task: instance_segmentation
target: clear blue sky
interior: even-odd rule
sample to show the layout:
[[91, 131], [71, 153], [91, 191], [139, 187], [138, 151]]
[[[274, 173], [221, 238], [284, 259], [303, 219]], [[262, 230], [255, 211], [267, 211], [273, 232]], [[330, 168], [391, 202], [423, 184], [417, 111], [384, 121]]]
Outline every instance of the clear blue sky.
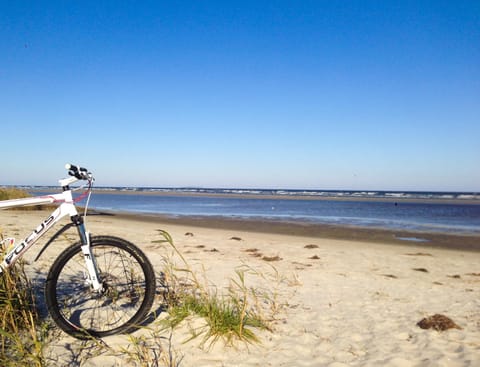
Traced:
[[0, 1], [0, 107], [1, 137], [0, 184], [53, 184], [66, 173], [62, 166], [67, 162], [82, 164], [94, 171], [98, 185], [244, 187], [339, 189], [437, 190], [480, 191], [480, 1], [292, 1]]

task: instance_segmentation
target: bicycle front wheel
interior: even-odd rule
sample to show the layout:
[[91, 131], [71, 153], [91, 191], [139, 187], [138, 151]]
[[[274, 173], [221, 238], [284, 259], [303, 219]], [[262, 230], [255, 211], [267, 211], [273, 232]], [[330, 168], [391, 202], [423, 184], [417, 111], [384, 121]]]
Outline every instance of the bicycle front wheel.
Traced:
[[153, 303], [155, 292], [155, 277], [153, 268], [145, 254], [133, 244], [120, 238], [107, 236], [96, 236], [91, 238], [91, 248], [96, 261], [103, 287], [103, 291], [95, 291], [88, 280], [88, 273], [84, 257], [79, 243], [74, 244], [61, 253], [52, 266], [47, 277], [45, 292], [46, 303], [50, 314], [55, 322], [63, 331], [77, 338], [84, 339], [90, 337], [102, 337], [113, 334], [132, 331], [141, 325], [150, 310]]

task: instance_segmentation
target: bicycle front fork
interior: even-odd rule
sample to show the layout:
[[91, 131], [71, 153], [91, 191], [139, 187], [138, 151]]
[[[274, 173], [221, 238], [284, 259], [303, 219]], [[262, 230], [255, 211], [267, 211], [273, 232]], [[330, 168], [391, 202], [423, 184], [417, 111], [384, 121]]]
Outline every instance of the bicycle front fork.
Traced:
[[79, 214], [71, 218], [77, 229], [82, 243], [81, 249], [83, 254], [87, 270], [85, 277], [86, 282], [97, 292], [102, 292], [104, 287], [102, 282], [100, 276], [96, 260], [92, 251], [90, 243], [90, 233], [86, 231], [84, 224], [83, 219]]

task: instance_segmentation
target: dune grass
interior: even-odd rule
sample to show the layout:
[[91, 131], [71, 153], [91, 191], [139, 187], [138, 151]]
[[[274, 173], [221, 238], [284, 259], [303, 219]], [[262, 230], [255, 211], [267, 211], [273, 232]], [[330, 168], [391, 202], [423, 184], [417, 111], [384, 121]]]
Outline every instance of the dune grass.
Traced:
[[154, 242], [168, 244], [180, 258], [183, 263], [181, 267], [177, 267], [168, 260], [164, 270], [167, 288], [166, 298], [168, 317], [162, 320], [166, 328], [174, 328], [185, 320], [192, 316], [200, 317], [205, 321], [205, 325], [192, 330], [192, 339], [202, 335], [202, 345], [211, 346], [221, 339], [228, 345], [233, 345], [238, 341], [249, 343], [259, 343], [260, 341], [256, 334], [255, 330], [270, 330], [268, 321], [258, 306], [260, 294], [246, 285], [245, 278], [249, 268], [243, 268], [236, 269], [236, 276], [230, 280], [230, 285], [226, 294], [219, 294], [214, 287], [209, 287], [206, 279], [200, 280], [181, 253], [174, 244], [169, 234], [163, 230], [159, 230], [162, 239]]
[[23, 198], [28, 197], [30, 196], [26, 191], [19, 189], [11, 187], [7, 188], [3, 187], [4, 188], [0, 188], [0, 200], [5, 200]]
[[[5, 200], [25, 198], [33, 196], [26, 191], [21, 189], [11, 187], [0, 187], [0, 201]], [[25, 206], [15, 207], [7, 210], [41, 210], [47, 207], [53, 207], [46, 205], [32, 205], [30, 206]]]
[[46, 365], [46, 360], [44, 355], [45, 345], [45, 341], [47, 334], [47, 328], [40, 320], [35, 303], [35, 298], [32, 285], [24, 270], [24, 263], [20, 260], [12, 267], [0, 274], [0, 365], [5, 367], [25, 365], [41, 367]]
[[[0, 365], [6, 367], [23, 365], [38, 366], [46, 366], [46, 360], [44, 356], [45, 340], [47, 333], [47, 328], [40, 320], [36, 305], [36, 300], [32, 284], [24, 269], [25, 263], [21, 259], [11, 267], [0, 274]], [[26, 197], [30, 196], [26, 191], [14, 188], [0, 188], [0, 200], [6, 200]], [[0, 246], [0, 260], [5, 256], [4, 248]], [[0, 244], [4, 239], [2, 231], [0, 228]]]

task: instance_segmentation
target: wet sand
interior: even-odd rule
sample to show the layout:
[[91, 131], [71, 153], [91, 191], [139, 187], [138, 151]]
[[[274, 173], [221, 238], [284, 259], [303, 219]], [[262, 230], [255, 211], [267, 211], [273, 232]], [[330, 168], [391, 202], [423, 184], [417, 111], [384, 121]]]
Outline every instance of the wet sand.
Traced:
[[441, 233], [422, 232], [349, 226], [341, 226], [303, 222], [233, 218], [210, 216], [171, 216], [155, 214], [136, 214], [121, 212], [97, 212], [97, 214], [112, 215], [122, 218], [155, 223], [162, 223], [175, 224], [187, 226], [264, 233], [279, 234], [306, 237], [313, 237], [354, 241], [365, 241], [378, 243], [421, 246], [473, 251], [480, 251], [480, 236], [472, 235], [461, 235]]

